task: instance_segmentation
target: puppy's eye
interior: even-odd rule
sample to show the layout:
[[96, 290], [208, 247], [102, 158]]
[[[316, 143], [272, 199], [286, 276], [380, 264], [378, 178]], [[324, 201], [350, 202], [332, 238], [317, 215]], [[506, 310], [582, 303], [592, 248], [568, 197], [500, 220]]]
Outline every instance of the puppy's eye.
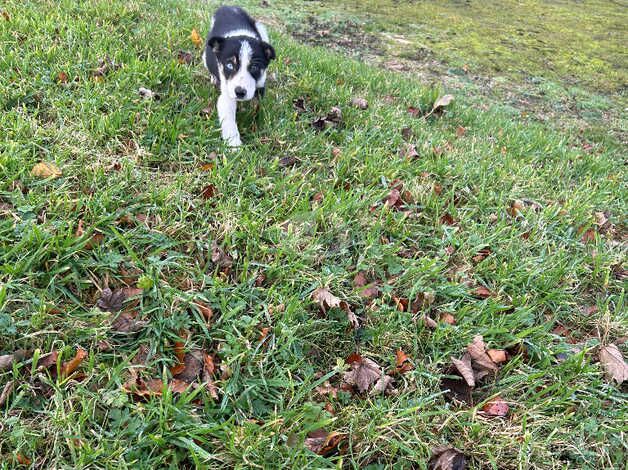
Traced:
[[230, 62], [228, 62], [225, 66], [225, 68], [229, 71], [233, 71], [234, 69], [234, 64]]
[[256, 65], [252, 65], [249, 67], [249, 71], [252, 73], [257, 73], [259, 71], [259, 67]]

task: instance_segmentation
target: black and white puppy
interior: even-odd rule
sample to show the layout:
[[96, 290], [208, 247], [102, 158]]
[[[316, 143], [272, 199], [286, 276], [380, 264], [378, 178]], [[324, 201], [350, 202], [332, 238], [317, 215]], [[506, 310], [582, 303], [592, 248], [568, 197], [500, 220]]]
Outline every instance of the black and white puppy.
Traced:
[[266, 70], [270, 61], [275, 58], [275, 51], [269, 43], [269, 38], [265, 26], [254, 20], [240, 7], [224, 6], [215, 11], [203, 54], [204, 62], [210, 74], [212, 82], [220, 88], [220, 94], [217, 104], [217, 110], [223, 137], [230, 146], [237, 147], [242, 144], [236, 120], [237, 101], [249, 101], [255, 96], [263, 96], [265, 90]]

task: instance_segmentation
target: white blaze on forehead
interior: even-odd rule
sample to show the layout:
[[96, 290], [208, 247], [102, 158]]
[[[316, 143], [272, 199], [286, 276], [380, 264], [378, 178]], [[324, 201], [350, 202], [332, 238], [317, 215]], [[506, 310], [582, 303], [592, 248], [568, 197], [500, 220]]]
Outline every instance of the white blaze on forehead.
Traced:
[[242, 37], [240, 36], [249, 37], [255, 39], [259, 39], [255, 32], [247, 29], [238, 29], [229, 32], [224, 35], [225, 38], [236, 37]]
[[253, 51], [247, 40], [241, 41], [239, 56], [239, 68], [236, 74], [228, 80], [228, 93], [232, 98], [236, 99], [235, 89], [240, 87], [246, 90], [246, 96], [242, 99], [249, 100], [253, 98], [256, 88], [256, 82], [248, 70], [252, 57]]

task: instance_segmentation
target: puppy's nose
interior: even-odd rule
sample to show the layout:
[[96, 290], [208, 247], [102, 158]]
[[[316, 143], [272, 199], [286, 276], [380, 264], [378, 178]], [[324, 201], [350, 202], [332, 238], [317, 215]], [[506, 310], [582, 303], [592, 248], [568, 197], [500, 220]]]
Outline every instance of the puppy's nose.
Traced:
[[236, 87], [235, 90], [235, 94], [238, 99], [241, 99], [246, 97], [247, 93], [246, 89], [245, 89], [242, 87]]

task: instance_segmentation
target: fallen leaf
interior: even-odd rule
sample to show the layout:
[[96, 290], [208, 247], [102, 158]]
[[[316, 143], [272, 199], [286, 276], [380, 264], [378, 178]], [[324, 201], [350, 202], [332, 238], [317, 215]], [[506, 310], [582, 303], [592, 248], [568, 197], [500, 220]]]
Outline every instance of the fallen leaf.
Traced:
[[480, 335], [476, 335], [471, 343], [467, 347], [467, 351], [470, 355], [472, 360], [477, 364], [486, 369], [492, 370], [494, 371], [498, 369], [497, 365], [486, 352], [486, 347], [483, 341], [483, 337]]
[[396, 350], [396, 364], [395, 368], [396, 372], [400, 374], [404, 374], [414, 369], [414, 365], [413, 365], [409, 356], [400, 349]]
[[454, 96], [449, 94], [441, 96], [439, 99], [437, 99], [432, 108], [432, 112], [433, 112], [439, 109], [447, 106], [454, 100]]
[[48, 369], [54, 366], [56, 366], [58, 358], [58, 351], [53, 351], [40, 357], [37, 363], [37, 370], [42, 371]]
[[123, 289], [117, 289], [113, 291], [107, 287], [102, 290], [100, 299], [97, 301], [97, 305], [100, 309], [104, 311], [115, 312], [121, 310], [123, 304], [126, 299], [125, 293]]
[[297, 113], [300, 114], [304, 113], [307, 111], [306, 106], [306, 98], [304, 97], [299, 97], [293, 100], [293, 106]]
[[260, 343], [264, 342], [264, 341], [269, 334], [271, 330], [271, 328], [269, 327], [263, 327], [260, 331], [257, 341]]
[[340, 299], [331, 293], [327, 287], [323, 288], [317, 288], [312, 294], [312, 299], [317, 303], [318, 303], [324, 314], [329, 308], [340, 307]]
[[375, 282], [369, 283], [368, 282], [364, 271], [360, 271], [355, 277], [353, 282], [362, 297], [369, 299], [377, 297], [379, 294], [379, 288]]
[[591, 228], [589, 228], [589, 229], [583, 232], [581, 239], [582, 243], [591, 243], [595, 242], [596, 237], [596, 233], [595, 229]]
[[147, 321], [138, 320], [134, 314], [127, 312], [122, 312], [111, 322], [111, 326], [112, 330], [121, 333], [135, 333], [143, 329], [148, 323]]
[[524, 205], [523, 201], [519, 200], [513, 200], [510, 205], [506, 210], [509, 215], [514, 218], [522, 217], [523, 216], [522, 212], [521, 212], [524, 207]]
[[147, 88], [143, 87], [139, 87], [138, 92], [138, 93], [142, 98], [147, 99], [152, 99], [157, 97], [157, 95], [151, 90]]
[[507, 355], [505, 350], [488, 349], [487, 354], [494, 363], [499, 364], [506, 361], [507, 359]]
[[414, 144], [406, 143], [399, 151], [399, 156], [403, 158], [412, 159], [420, 156]]
[[473, 295], [482, 299], [486, 299], [495, 295], [494, 292], [493, 292], [484, 286], [479, 286], [472, 291], [472, 295]]
[[210, 306], [205, 303], [197, 301], [194, 304], [205, 319], [208, 324], [211, 320], [213, 316], [213, 310]]
[[369, 393], [371, 395], [376, 395], [386, 393], [394, 393], [395, 391], [392, 386], [392, 382], [395, 380], [391, 376], [387, 375], [383, 375], [377, 381]]
[[628, 365], [624, 359], [621, 352], [615, 344], [610, 344], [601, 348], [600, 349], [599, 356], [600, 362], [605, 370], [607, 375], [613, 379], [619, 384], [622, 384], [628, 377]]
[[331, 152], [333, 157], [336, 158], [340, 155], [341, 155], [342, 151], [340, 148], [336, 147], [334, 147]]
[[446, 213], [441, 216], [439, 220], [442, 225], [446, 225], [451, 226], [455, 225], [455, 219], [448, 213]]
[[61, 176], [62, 174], [61, 170], [53, 163], [47, 162], [42, 162], [35, 164], [31, 171], [31, 175], [36, 177], [43, 178], [56, 178]]
[[216, 197], [218, 193], [216, 186], [213, 184], [208, 184], [202, 189], [201, 194], [202, 198], [206, 200]]
[[212, 377], [216, 370], [214, 362], [213, 356], [212, 356], [204, 352], [203, 361], [203, 381], [207, 390], [212, 398], [216, 400], [218, 399], [218, 389], [214, 383]]
[[458, 126], [456, 130], [456, 136], [459, 138], [463, 137], [466, 133], [466, 128], [462, 126]]
[[31, 464], [31, 460], [27, 457], [20, 453], [17, 453], [16, 455], [16, 459], [19, 464], [21, 465], [30, 466]]
[[2, 392], [0, 392], [0, 407], [2, 407], [12, 392], [14, 387], [14, 382], [13, 380], [9, 380], [4, 386], [2, 390]]
[[450, 313], [446, 312], [442, 312], [440, 316], [440, 321], [448, 324], [453, 325], [456, 323], [454, 315]]
[[595, 224], [599, 226], [600, 227], [602, 227], [606, 225], [608, 221], [608, 219], [605, 213], [603, 212], [595, 212], [594, 214], [595, 220]]
[[504, 417], [508, 414], [509, 410], [508, 404], [499, 397], [495, 397], [489, 401], [482, 407], [482, 411], [488, 416], [499, 417]]
[[411, 127], [405, 127], [401, 129], [401, 134], [403, 139], [407, 141], [411, 139], [413, 136], [413, 131]]
[[185, 353], [184, 342], [180, 341], [176, 341], [174, 344], [174, 354], [177, 359], [177, 363], [170, 367], [170, 371], [173, 376], [175, 376], [181, 373], [185, 370], [185, 366], [184, 362], [185, 358]]
[[57, 81], [60, 83], [64, 83], [64, 84], [68, 82], [68, 74], [62, 71], [58, 73], [57, 77]]
[[190, 65], [193, 61], [193, 55], [189, 52], [183, 50], [179, 50], [177, 54], [177, 59], [179, 64], [186, 65]]
[[14, 355], [12, 354], [7, 354], [9, 355], [4, 355], [0, 356], [0, 370], [11, 368], [14, 360]]
[[410, 107], [407, 108], [407, 112], [413, 117], [416, 117], [414, 118], [421, 116], [422, 112], [420, 108], [410, 106]]
[[76, 352], [75, 357], [69, 361], [63, 363], [61, 370], [61, 375], [60, 373], [62, 379], [66, 378], [76, 370], [83, 361], [88, 355], [87, 351], [79, 347]]
[[474, 263], [478, 264], [479, 263], [488, 257], [492, 252], [491, 248], [489, 247], [485, 247], [478, 251], [476, 255], [472, 258], [474, 262]]
[[325, 381], [322, 385], [319, 386], [314, 389], [317, 394], [321, 396], [325, 396], [328, 395], [334, 398], [337, 398], [338, 388], [331, 385], [329, 381]]
[[440, 446], [433, 449], [428, 465], [428, 470], [466, 470], [466, 458], [458, 449], [448, 446]]
[[324, 194], [321, 192], [317, 192], [312, 196], [311, 201], [315, 203], [320, 203], [324, 198]]
[[430, 329], [436, 329], [438, 326], [437, 322], [427, 315], [424, 315], [423, 320], [425, 326]]
[[435, 293], [431, 291], [427, 291], [423, 292], [418, 292], [414, 300], [411, 305], [411, 309], [412, 313], [417, 313], [422, 310], [424, 310], [428, 308], [434, 303], [435, 299]]
[[199, 47], [203, 44], [203, 41], [201, 37], [196, 29], [192, 29], [190, 36], [190, 39], [194, 45], [198, 48]]
[[283, 168], [292, 167], [296, 165], [300, 162], [300, 160], [294, 156], [290, 155], [289, 155], [282, 157], [279, 161], [279, 166]]
[[197, 381], [204, 367], [204, 352], [198, 349], [194, 349], [184, 355], [183, 361], [184, 369], [172, 377], [189, 383]]
[[408, 310], [409, 300], [408, 298], [400, 298], [393, 296], [393, 300], [398, 311], [404, 312]]
[[339, 445], [346, 439], [346, 435], [335, 432], [329, 433], [321, 429], [309, 433], [304, 442], [305, 447], [318, 455], [327, 456], [339, 450]]
[[228, 269], [232, 267], [233, 263], [233, 259], [223, 248], [219, 246], [215, 239], [212, 243], [211, 261], [215, 264], [222, 269]]
[[99, 60], [99, 66], [92, 73], [92, 77], [97, 81], [103, 81], [105, 75], [111, 71], [119, 69], [121, 67], [120, 64], [117, 64], [111, 59], [108, 56], [103, 59]]
[[360, 357], [359, 360], [354, 360], [351, 364], [351, 370], [344, 373], [343, 380], [344, 383], [358, 388], [358, 392], [365, 392], [382, 377], [382, 372], [380, 366], [370, 359]]
[[365, 99], [360, 97], [356, 97], [352, 99], [351, 104], [355, 107], [362, 110], [366, 110], [368, 107], [368, 101]]
[[467, 353], [459, 360], [452, 357], [451, 359], [452, 363], [461, 376], [465, 381], [469, 387], [475, 387], [475, 374], [472, 367], [471, 360], [471, 356]]

